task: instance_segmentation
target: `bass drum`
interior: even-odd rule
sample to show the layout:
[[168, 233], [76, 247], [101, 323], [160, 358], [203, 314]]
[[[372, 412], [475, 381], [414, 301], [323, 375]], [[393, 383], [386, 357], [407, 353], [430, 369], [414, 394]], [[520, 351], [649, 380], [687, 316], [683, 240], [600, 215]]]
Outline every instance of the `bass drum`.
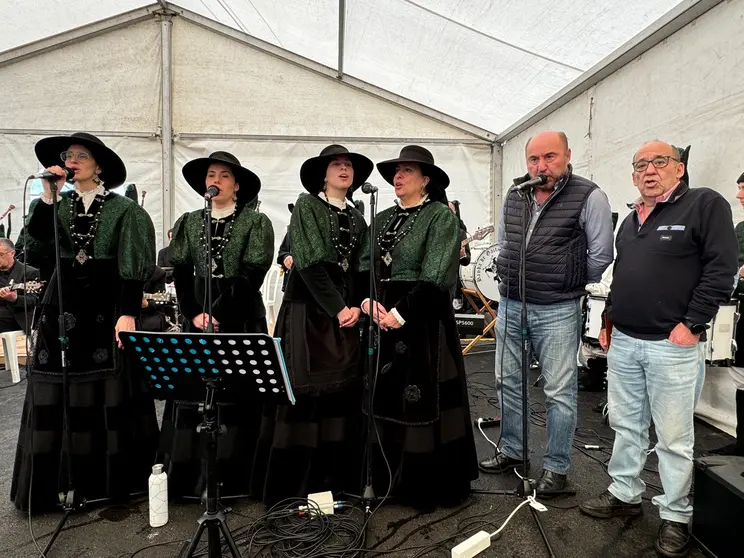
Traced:
[[735, 359], [737, 349], [736, 336], [739, 317], [739, 300], [733, 300], [720, 306], [718, 311], [706, 333], [707, 339], [705, 343], [705, 358], [708, 363], [715, 366], [731, 366]]
[[498, 302], [500, 300], [499, 285], [496, 274], [496, 265], [498, 254], [498, 245], [493, 245], [483, 250], [476, 262], [474, 272], [474, 282], [477, 289], [485, 298]]
[[463, 288], [473, 290], [477, 290], [477, 288], [474, 280], [475, 268], [475, 263], [479, 255], [483, 252], [482, 248], [471, 247], [471, 263], [467, 266], [460, 266], [460, 278]]

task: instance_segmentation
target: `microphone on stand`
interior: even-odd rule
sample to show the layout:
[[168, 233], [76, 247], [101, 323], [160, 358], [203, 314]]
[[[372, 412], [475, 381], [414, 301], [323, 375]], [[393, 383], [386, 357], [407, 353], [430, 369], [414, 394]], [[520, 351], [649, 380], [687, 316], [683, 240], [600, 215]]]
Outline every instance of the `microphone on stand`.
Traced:
[[[47, 171], [43, 171], [35, 175], [31, 175], [28, 179], [41, 179], [52, 180], [56, 182], [61, 176]], [[74, 177], [75, 171], [72, 169], [65, 167], [62, 169], [66, 172], [65, 181], [69, 181]]]
[[378, 190], [378, 188], [370, 183], [369, 182], [365, 182], [361, 187], [363, 193], [367, 194], [376, 193]]
[[539, 174], [534, 178], [514, 186], [513, 189], [520, 191], [524, 191], [532, 188], [538, 186], [546, 184], [548, 180], [547, 176], [543, 174]]
[[210, 201], [219, 194], [219, 189], [215, 186], [209, 186], [206, 190], [204, 197], [206, 200]]

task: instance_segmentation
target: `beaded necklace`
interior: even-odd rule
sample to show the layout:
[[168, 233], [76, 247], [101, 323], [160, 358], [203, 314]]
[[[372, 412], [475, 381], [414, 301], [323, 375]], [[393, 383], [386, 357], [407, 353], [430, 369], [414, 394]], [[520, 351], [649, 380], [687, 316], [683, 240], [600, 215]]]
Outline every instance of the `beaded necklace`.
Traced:
[[[81, 265], [85, 264], [93, 256], [88, 254], [88, 249], [95, 236], [100, 223], [102, 211], [105, 199], [108, 194], [108, 190], [104, 190], [102, 194], [97, 194], [90, 206], [88, 212], [82, 213], [77, 213], [77, 202], [82, 198], [78, 193], [73, 191], [70, 197], [70, 229], [74, 247], [75, 254], [75, 260]], [[86, 233], [78, 233], [75, 226], [76, 220], [80, 217], [86, 217], [92, 220]], [[95, 213], [91, 213], [90, 210], [95, 210]]]
[[[357, 241], [354, 237], [354, 233], [356, 229], [353, 212], [347, 208], [340, 210], [337, 217], [339, 233], [335, 234], [334, 219], [334, 212], [331, 208], [330, 204], [327, 205], [329, 219], [331, 240], [334, 247], [341, 258], [338, 264], [342, 269], [346, 273], [350, 267], [349, 260]], [[341, 232], [348, 232], [349, 236], [349, 246], [343, 246], [340, 240]], [[341, 226], [341, 212], [348, 217], [349, 223], [349, 228], [347, 229]]]
[[[412, 229], [415, 222], [421, 211], [430, 201], [426, 200], [418, 206], [412, 212], [399, 206], [393, 211], [388, 219], [381, 229], [377, 236], [377, 244], [383, 253], [382, 262], [389, 267], [393, 260], [392, 253], [395, 247]], [[408, 224], [403, 230], [399, 230], [404, 223]], [[397, 222], [393, 222], [396, 218]]]
[[[236, 210], [236, 205], [231, 214], [223, 218], [217, 219], [213, 219], [214, 233], [212, 236], [212, 241], [218, 241], [217, 247], [211, 246], [209, 248], [212, 252], [212, 265], [211, 274], [213, 278], [224, 278], [224, 269], [222, 274], [215, 274], [222, 259], [223, 252], [230, 238]], [[203, 220], [202, 225], [201, 243], [205, 251], [207, 250], [206, 241], [206, 226]], [[221, 236], [216, 234], [222, 224], [224, 228]]]

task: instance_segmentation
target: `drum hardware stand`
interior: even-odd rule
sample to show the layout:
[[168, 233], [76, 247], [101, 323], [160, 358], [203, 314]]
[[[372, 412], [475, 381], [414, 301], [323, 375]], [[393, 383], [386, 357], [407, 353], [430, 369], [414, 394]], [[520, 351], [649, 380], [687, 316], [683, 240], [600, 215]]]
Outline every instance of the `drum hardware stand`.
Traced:
[[[497, 313], [491, 307], [491, 302], [483, 296], [480, 291], [472, 289], [462, 288], [461, 290], [471, 306], [477, 313], [482, 314], [485, 310], [491, 317], [491, 321], [487, 324], [482, 333], [474, 338], [462, 351], [463, 356], [467, 354], [476, 344], [484, 340], [490, 334], [493, 338], [488, 341], [495, 341], [496, 337], [494, 329], [497, 321]], [[477, 296], [484, 306], [480, 307], [472, 297]]]

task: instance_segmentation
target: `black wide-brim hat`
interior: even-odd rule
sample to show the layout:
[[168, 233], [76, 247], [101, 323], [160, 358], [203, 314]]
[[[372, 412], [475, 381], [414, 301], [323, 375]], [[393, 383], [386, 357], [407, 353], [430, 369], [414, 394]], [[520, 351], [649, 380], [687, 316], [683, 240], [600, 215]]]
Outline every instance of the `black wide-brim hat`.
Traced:
[[433, 199], [440, 200], [444, 198], [444, 190], [449, 186], [450, 180], [446, 172], [436, 165], [432, 154], [426, 149], [420, 146], [414, 145], [410, 145], [402, 148], [400, 152], [399, 157], [381, 162], [377, 164], [377, 169], [382, 176], [389, 184], [394, 185], [394, 180], [397, 165], [404, 163], [415, 163], [419, 165], [424, 176], [428, 176], [430, 180], [427, 186], [427, 191]]
[[374, 163], [368, 158], [363, 155], [351, 152], [343, 146], [335, 144], [323, 148], [318, 156], [306, 160], [302, 165], [300, 171], [300, 177], [303, 187], [312, 194], [317, 194], [322, 190], [328, 166], [333, 159], [338, 156], [344, 156], [349, 158], [352, 164], [354, 176], [352, 184], [347, 192], [347, 198], [351, 198], [353, 192], [361, 186], [368, 179], [374, 168]]
[[254, 173], [241, 165], [239, 160], [233, 154], [218, 150], [207, 157], [195, 159], [185, 164], [182, 170], [183, 176], [192, 189], [202, 196], [206, 193], [206, 178], [209, 167], [213, 164], [224, 164], [231, 168], [236, 182], [239, 186], [236, 196], [240, 202], [250, 202], [256, 198], [261, 188], [260, 178]]
[[61, 153], [68, 150], [70, 146], [77, 144], [83, 146], [89, 150], [96, 163], [101, 169], [99, 177], [107, 188], [112, 188], [122, 185], [126, 179], [126, 168], [122, 160], [113, 150], [109, 148], [97, 137], [89, 133], [77, 132], [67, 136], [54, 136], [41, 139], [35, 145], [35, 152], [40, 163], [46, 168], [56, 165], [62, 166], [64, 164], [60, 157]]

